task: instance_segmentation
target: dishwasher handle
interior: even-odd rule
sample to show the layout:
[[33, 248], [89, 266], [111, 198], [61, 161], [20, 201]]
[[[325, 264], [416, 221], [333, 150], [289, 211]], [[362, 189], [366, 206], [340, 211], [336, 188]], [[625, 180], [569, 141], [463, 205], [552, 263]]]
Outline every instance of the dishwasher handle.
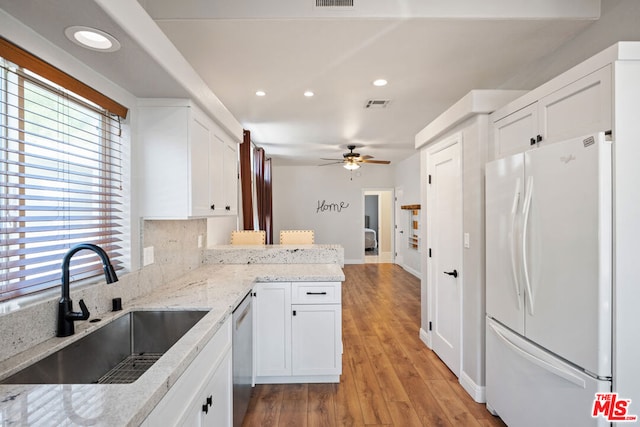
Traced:
[[[250, 291], [243, 299], [242, 301], [233, 312], [234, 318], [234, 325], [236, 329], [239, 327], [250, 312], [252, 307], [251, 304], [251, 300], [252, 292]], [[241, 311], [239, 314], [236, 312]]]

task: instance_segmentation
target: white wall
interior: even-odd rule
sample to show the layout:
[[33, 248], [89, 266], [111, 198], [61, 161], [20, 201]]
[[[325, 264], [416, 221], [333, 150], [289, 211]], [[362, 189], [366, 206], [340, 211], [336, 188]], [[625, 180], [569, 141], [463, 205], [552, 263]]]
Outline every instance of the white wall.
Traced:
[[[396, 193], [397, 201], [397, 205], [412, 205], [421, 203], [420, 188], [420, 153], [418, 151], [414, 155], [396, 164], [395, 169], [395, 188], [403, 190]], [[421, 246], [418, 251], [409, 248], [406, 240], [410, 233], [409, 227], [409, 218], [411, 211], [403, 210], [397, 210], [396, 224], [404, 231], [403, 236], [400, 240], [396, 242], [396, 252], [398, 255], [395, 261], [406, 270], [419, 277], [420, 275], [420, 256], [424, 249], [422, 248], [423, 242], [421, 242]], [[424, 225], [420, 223], [420, 228]]]
[[502, 88], [532, 89], [548, 81], [567, 70], [619, 41], [640, 41], [640, 0], [601, 0], [601, 18], [590, 25], [573, 39], [563, 45], [553, 53], [533, 63], [523, 64], [523, 69], [504, 84]]
[[[281, 166], [273, 165], [273, 214], [274, 236], [279, 236], [280, 229], [315, 229], [315, 242], [319, 244], [341, 244], [345, 251], [345, 263], [364, 263], [364, 218], [363, 189], [394, 188], [393, 166], [373, 165], [364, 165], [352, 174], [339, 165], [322, 167], [312, 166]], [[326, 207], [318, 209], [324, 201]]]

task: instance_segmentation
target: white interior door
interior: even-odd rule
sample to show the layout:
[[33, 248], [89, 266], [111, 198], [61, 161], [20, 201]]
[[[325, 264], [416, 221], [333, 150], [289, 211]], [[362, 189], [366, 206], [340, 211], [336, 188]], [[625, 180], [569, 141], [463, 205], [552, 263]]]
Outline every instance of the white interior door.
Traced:
[[431, 301], [430, 310], [432, 348], [456, 375], [460, 374], [461, 334], [462, 278], [462, 185], [460, 140], [456, 137], [446, 147], [428, 154], [427, 171], [430, 176], [430, 183], [427, 190], [427, 211], [428, 231], [427, 238], [430, 251], [430, 258], [427, 266]]

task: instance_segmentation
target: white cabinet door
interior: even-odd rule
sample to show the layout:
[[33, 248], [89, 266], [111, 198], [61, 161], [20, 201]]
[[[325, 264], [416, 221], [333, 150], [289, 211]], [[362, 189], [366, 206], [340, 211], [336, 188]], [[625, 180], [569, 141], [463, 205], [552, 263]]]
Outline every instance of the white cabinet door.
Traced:
[[224, 204], [225, 212], [229, 214], [235, 214], [238, 210], [238, 159], [237, 144], [232, 142], [228, 142], [223, 145], [224, 172], [222, 188], [224, 189]]
[[204, 388], [192, 402], [187, 411], [186, 417], [181, 421], [180, 425], [186, 427], [199, 427], [203, 426], [214, 427], [230, 427], [232, 423], [232, 365], [231, 352], [227, 351], [226, 355], [209, 379]]
[[191, 209], [190, 216], [205, 216], [209, 215], [212, 202], [212, 191], [214, 188], [211, 175], [212, 166], [211, 162], [215, 159], [215, 153], [212, 149], [211, 129], [204, 117], [199, 117], [192, 111], [194, 117], [191, 118], [189, 125], [189, 157], [190, 171], [189, 175], [190, 185], [190, 203]]
[[256, 376], [291, 376], [291, 283], [286, 282], [280, 283], [259, 283], [256, 288]]
[[612, 129], [612, 70], [610, 64], [542, 98], [538, 102], [539, 127], [544, 143], [556, 142], [600, 131], [607, 131]]
[[341, 306], [337, 304], [300, 305], [292, 305], [292, 375], [340, 375], [342, 370], [341, 357]]
[[139, 192], [141, 215], [148, 218], [187, 217], [189, 213], [190, 200], [189, 193], [189, 154], [187, 149], [189, 110], [185, 108], [140, 107], [138, 113], [139, 143], [139, 179], [144, 188]]
[[528, 150], [531, 146], [531, 138], [536, 138], [538, 127], [538, 118], [537, 103], [533, 103], [502, 118], [494, 123], [494, 132], [495, 158], [500, 158], [512, 154]]
[[220, 131], [216, 129], [212, 136], [211, 152], [213, 151], [210, 175], [213, 186], [214, 187], [211, 193], [211, 211], [213, 215], [223, 215], [225, 211], [224, 207], [225, 203], [223, 179], [224, 177], [224, 159], [223, 155], [224, 151], [224, 142], [220, 135]]

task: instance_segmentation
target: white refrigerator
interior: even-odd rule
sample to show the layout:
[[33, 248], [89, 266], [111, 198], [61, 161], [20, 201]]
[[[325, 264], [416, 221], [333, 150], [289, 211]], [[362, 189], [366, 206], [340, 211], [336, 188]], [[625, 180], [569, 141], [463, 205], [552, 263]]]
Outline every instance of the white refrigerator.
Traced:
[[487, 407], [511, 427], [544, 426], [590, 426], [609, 425], [603, 417], [591, 417], [595, 393], [611, 392], [612, 325], [612, 145], [603, 132], [545, 146], [488, 163], [486, 169], [486, 391]]

